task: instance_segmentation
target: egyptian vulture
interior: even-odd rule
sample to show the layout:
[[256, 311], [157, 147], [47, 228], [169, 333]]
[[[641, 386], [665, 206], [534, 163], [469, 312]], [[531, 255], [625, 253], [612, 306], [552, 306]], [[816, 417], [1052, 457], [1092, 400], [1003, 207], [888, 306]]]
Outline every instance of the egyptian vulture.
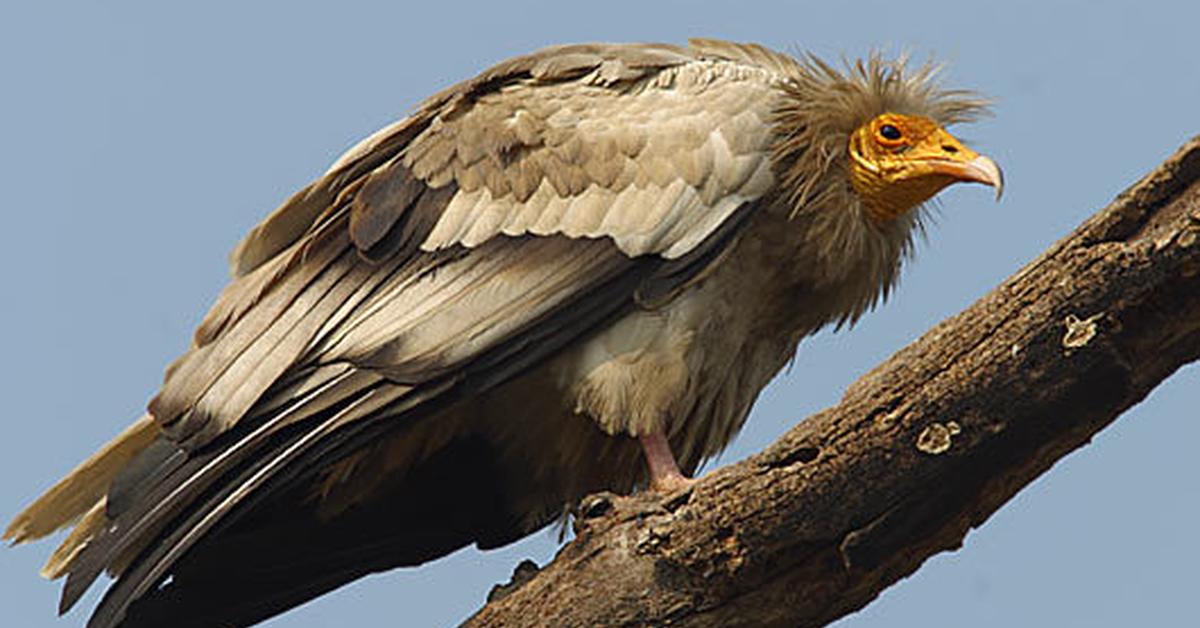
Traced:
[[977, 118], [986, 105], [968, 92], [941, 89], [932, 67], [909, 68], [874, 56], [840, 70], [813, 57], [795, 58], [755, 45], [696, 39], [688, 45], [568, 45], [511, 59], [427, 99], [413, 114], [366, 138], [254, 228], [232, 252], [232, 277], [143, 416], [16, 517], [4, 537], [20, 543], [75, 525], [42, 574], [66, 578], [60, 612], [69, 609], [105, 569], [117, 577], [88, 623], [89, 628], [250, 625], [372, 572], [420, 564], [470, 544], [490, 549], [510, 542], [560, 517], [590, 491], [673, 490], [736, 435], [761, 388], [789, 361], [801, 339], [825, 325], [851, 323], [890, 292], [919, 227], [925, 202], [951, 183], [973, 180], [1001, 189], [1000, 169], [946, 132], [945, 126]]

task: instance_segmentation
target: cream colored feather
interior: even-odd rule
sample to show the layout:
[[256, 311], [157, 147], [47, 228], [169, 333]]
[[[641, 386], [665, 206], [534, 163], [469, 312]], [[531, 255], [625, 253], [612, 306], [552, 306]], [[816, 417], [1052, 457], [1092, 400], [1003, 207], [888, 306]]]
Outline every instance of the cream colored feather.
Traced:
[[55, 578], [61, 576], [79, 550], [98, 530], [104, 523], [104, 508], [109, 487], [116, 476], [129, 462], [158, 436], [160, 429], [149, 414], [144, 414], [112, 440], [80, 464], [13, 519], [2, 538], [18, 544], [44, 537], [66, 526], [76, 524], [75, 528], [50, 558], [41, 572], [44, 577]]

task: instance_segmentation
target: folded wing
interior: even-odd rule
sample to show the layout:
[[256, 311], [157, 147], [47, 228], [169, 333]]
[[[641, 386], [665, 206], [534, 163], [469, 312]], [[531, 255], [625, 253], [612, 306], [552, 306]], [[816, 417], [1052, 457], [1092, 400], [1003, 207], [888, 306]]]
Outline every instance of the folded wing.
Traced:
[[[356, 146], [322, 178], [285, 203], [239, 245], [232, 258], [235, 278], [199, 328], [192, 348], [169, 368], [162, 390], [149, 407], [161, 433], [115, 477], [95, 533], [71, 540], [62, 608], [69, 608], [105, 568], [120, 574], [88, 626], [117, 626], [138, 598], [168, 595], [164, 580], [204, 561], [190, 555], [261, 506], [311, 480], [314, 474], [404, 422], [425, 420], [446, 403], [503, 384], [655, 295], [668, 294], [694, 277], [723, 251], [773, 183], [769, 160], [773, 71], [670, 46], [590, 46], [559, 47], [512, 60], [430, 99], [417, 113]], [[277, 593], [273, 613], [363, 573], [415, 560], [413, 552], [396, 554], [380, 563], [345, 561], [359, 547], [351, 544], [329, 555], [341, 577], [321, 584], [288, 580]], [[382, 530], [362, 543], [394, 542]]]

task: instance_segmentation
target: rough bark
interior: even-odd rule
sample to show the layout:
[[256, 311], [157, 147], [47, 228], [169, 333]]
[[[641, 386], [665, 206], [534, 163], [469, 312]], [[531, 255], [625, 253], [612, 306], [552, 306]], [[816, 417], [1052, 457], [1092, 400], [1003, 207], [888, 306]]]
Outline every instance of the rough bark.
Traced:
[[598, 495], [585, 500], [573, 540], [540, 573], [523, 564], [508, 587], [498, 588], [491, 602], [465, 623], [469, 626], [556, 625], [821, 626], [865, 606], [886, 587], [917, 569], [931, 554], [959, 547], [965, 535], [1061, 457], [1082, 445], [1182, 365], [1200, 358], [1200, 140], [1198, 136], [1135, 186], [968, 309], [938, 325], [851, 386], [840, 403], [801, 422], [764, 452], [705, 476], [689, 490], [667, 497]]

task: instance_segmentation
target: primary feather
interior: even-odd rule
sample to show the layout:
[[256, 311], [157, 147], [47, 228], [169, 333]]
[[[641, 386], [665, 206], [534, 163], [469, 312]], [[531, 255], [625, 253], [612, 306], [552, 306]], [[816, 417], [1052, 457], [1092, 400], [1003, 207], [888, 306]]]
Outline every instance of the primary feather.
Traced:
[[[5, 538], [29, 541], [83, 517], [45, 571], [66, 576], [64, 611], [106, 569], [118, 576], [88, 626], [248, 625], [373, 571], [421, 563], [469, 544], [500, 546], [550, 522], [590, 490], [626, 490], [661, 479], [640, 465], [638, 439], [664, 438], [688, 473], [724, 447], [739, 429], [760, 389], [788, 361], [800, 339], [827, 323], [854, 321], [893, 286], [924, 200], [955, 179], [1000, 183], [994, 164], [955, 143], [953, 157], [933, 128], [970, 119], [983, 108], [971, 95], [938, 89], [930, 67], [914, 71], [875, 57], [841, 72], [814, 58], [798, 60], [758, 46], [697, 39], [690, 46], [593, 44], [552, 48], [504, 62], [427, 100], [416, 112], [362, 142], [255, 228], [233, 252], [233, 279], [201, 325], [190, 350], [171, 366], [148, 414], [15, 519]], [[893, 130], [912, 134], [902, 151], [887, 143]], [[896, 129], [879, 131], [885, 113]]]

